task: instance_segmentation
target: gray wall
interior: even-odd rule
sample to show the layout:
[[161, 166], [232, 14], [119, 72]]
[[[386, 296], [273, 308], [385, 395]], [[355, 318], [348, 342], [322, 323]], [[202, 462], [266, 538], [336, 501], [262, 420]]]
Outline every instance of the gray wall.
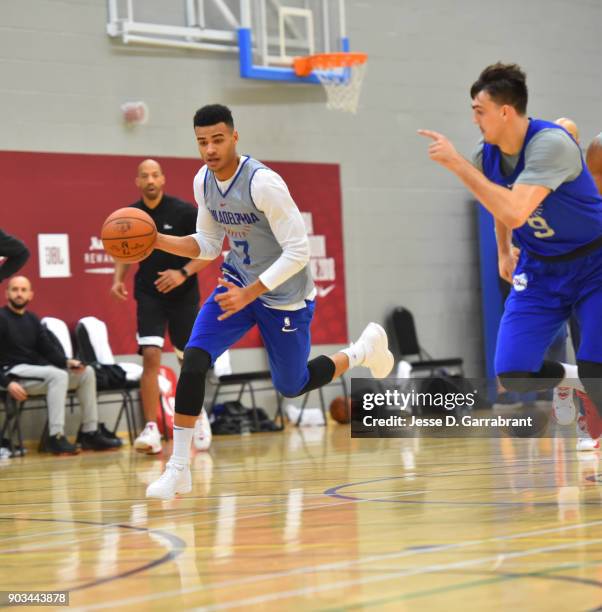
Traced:
[[[421, 126], [448, 134], [462, 152], [468, 155], [479, 134], [471, 124], [468, 89], [482, 67], [497, 60], [516, 61], [528, 71], [531, 96], [530, 115], [553, 119], [564, 114], [577, 120], [586, 143], [600, 130], [599, 105], [602, 92], [599, 70], [601, 9], [599, 0], [466, 1], [432, 0], [347, 0], [347, 25], [353, 48], [368, 52], [370, 60], [359, 113], [355, 117], [326, 111], [322, 92], [316, 87], [242, 81], [235, 56], [164, 49], [126, 47], [105, 35], [105, 0], [3, 0], [0, 15], [0, 123], [2, 149], [177, 156], [197, 156], [190, 126], [191, 111], [205, 102], [222, 101], [233, 107], [241, 136], [241, 149], [268, 160], [340, 162], [342, 177], [349, 333], [353, 338], [368, 320], [382, 320], [392, 307], [402, 303], [414, 311], [423, 344], [436, 356], [462, 354], [472, 375], [483, 373], [477, 251], [474, 210], [464, 189], [453, 177], [427, 159], [425, 142], [414, 133]], [[131, 130], [122, 126], [119, 107], [125, 100], [144, 99], [152, 109], [149, 125]], [[254, 367], [261, 357], [248, 350], [234, 359]], [[3, 210], [3, 218], [9, 226], [10, 210]]]

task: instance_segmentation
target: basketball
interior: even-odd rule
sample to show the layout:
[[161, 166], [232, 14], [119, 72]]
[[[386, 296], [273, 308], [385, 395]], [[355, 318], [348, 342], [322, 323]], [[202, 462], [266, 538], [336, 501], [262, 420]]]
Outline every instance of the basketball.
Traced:
[[347, 424], [351, 422], [351, 399], [338, 396], [332, 400], [329, 409], [331, 417], [337, 422], [341, 424]]
[[135, 263], [143, 260], [151, 254], [156, 240], [157, 232], [154, 221], [145, 211], [132, 207], [126, 207], [114, 211], [104, 222], [101, 231], [101, 239], [105, 250], [118, 263]]

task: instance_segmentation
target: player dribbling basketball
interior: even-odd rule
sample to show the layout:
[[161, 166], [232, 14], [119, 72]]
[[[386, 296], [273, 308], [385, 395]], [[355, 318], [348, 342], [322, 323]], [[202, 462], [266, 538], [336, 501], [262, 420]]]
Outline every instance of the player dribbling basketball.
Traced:
[[280, 176], [253, 158], [238, 155], [236, 148], [238, 137], [230, 110], [223, 105], [209, 105], [198, 110], [194, 118], [194, 128], [200, 154], [206, 164], [194, 178], [194, 194], [199, 207], [196, 234], [185, 237], [158, 235], [156, 247], [181, 256], [211, 261], [221, 254], [224, 237], [228, 234], [230, 250], [222, 268], [223, 277], [213, 293], [202, 306], [186, 348], [176, 396], [173, 454], [162, 476], [147, 487], [147, 497], [165, 499], [191, 491], [190, 449], [194, 423], [203, 404], [205, 379], [209, 369], [218, 357], [254, 326], [258, 325], [268, 355], [274, 386], [283, 396], [294, 397], [327, 384], [350, 368], [361, 365], [369, 368], [375, 377], [382, 378], [389, 374], [394, 364], [384, 329], [374, 322], [367, 326], [356, 343], [332, 356], [321, 355], [308, 362], [310, 347], [310, 327], [314, 310], [315, 289], [309, 268], [309, 243], [303, 219], [284, 182]]

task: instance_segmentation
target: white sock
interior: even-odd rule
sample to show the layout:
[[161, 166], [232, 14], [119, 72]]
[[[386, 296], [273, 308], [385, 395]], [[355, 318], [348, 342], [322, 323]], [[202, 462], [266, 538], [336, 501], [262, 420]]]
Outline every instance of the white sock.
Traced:
[[583, 385], [579, 379], [578, 373], [578, 369], [577, 365], [561, 363], [565, 371], [565, 375], [558, 385], [560, 387], [567, 387], [579, 390], [580, 391], [585, 391]]
[[83, 423], [82, 426], [82, 432], [85, 433], [91, 433], [97, 431], [98, 427], [98, 422], [94, 421], [90, 423]]
[[349, 367], [350, 369], [355, 367], [361, 365], [365, 358], [365, 352], [363, 346], [359, 345], [359, 347], [357, 343], [352, 343], [349, 347], [340, 351], [346, 355], [347, 355], [349, 362]]
[[185, 465], [189, 464], [190, 458], [190, 452], [194, 428], [185, 428], [174, 425], [173, 432], [173, 445], [172, 458], [176, 463]]

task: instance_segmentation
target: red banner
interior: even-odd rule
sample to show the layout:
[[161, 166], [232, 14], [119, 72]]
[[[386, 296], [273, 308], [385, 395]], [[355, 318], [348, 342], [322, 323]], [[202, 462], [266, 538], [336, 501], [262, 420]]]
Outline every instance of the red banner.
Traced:
[[[140, 199], [134, 183], [137, 165], [143, 158], [130, 156], [44, 153], [0, 152], [3, 197], [0, 227], [23, 240], [31, 250], [32, 258], [21, 272], [31, 279], [35, 294], [30, 310], [41, 316], [54, 316], [65, 320], [71, 329], [82, 316], [95, 316], [107, 322], [113, 351], [117, 354], [135, 353], [137, 349], [136, 338], [135, 304], [132, 298], [125, 304], [116, 302], [109, 294], [113, 264], [102, 248], [99, 238], [101, 224], [112, 211]], [[339, 166], [335, 164], [264, 162], [283, 177], [305, 218], [312, 247], [311, 265], [318, 290], [316, 313], [312, 329], [313, 344], [339, 344], [347, 342], [347, 331]], [[156, 158], [162, 166], [166, 179], [166, 192], [193, 203], [192, 180], [202, 163], [198, 159]], [[213, 290], [218, 276], [220, 259], [200, 274], [202, 301]], [[236, 347], [262, 346], [255, 328]], [[128, 281], [130, 297], [133, 293], [131, 269]]]

